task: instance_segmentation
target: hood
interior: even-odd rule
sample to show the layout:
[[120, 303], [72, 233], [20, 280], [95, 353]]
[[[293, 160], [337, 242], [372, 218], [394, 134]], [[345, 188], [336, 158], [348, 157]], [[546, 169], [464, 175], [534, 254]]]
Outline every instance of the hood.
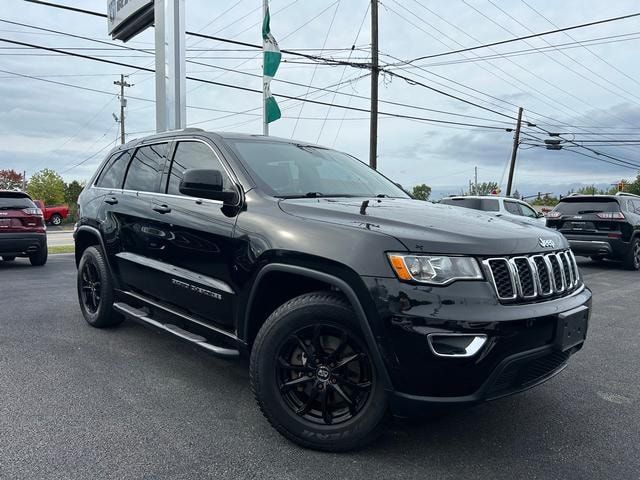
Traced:
[[[280, 207], [285, 213], [302, 218], [387, 234], [402, 242], [410, 252], [463, 254], [483, 256], [520, 254], [546, 252], [561, 248], [569, 248], [566, 239], [558, 232], [526, 222], [498, 217], [476, 210], [409, 199], [385, 198], [307, 198], [301, 199], [287, 199], [279, 202]], [[554, 248], [542, 248], [540, 239], [553, 241]], [[369, 202], [362, 214], [364, 200]]]

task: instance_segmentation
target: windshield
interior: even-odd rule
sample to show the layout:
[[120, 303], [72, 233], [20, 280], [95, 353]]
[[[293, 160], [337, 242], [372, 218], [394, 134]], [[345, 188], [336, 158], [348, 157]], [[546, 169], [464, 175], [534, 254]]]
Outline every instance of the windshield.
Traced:
[[604, 198], [600, 199], [584, 198], [586, 199], [578, 199], [562, 201], [558, 204], [554, 210], [560, 212], [565, 215], [576, 215], [603, 212], [615, 212], [620, 211], [619, 205], [615, 199]]
[[366, 196], [376, 196], [410, 198], [405, 192], [388, 179], [355, 158], [343, 153], [324, 148], [280, 142], [232, 141], [228, 142], [244, 163], [262, 190], [269, 195], [286, 198], [305, 197], [343, 196], [347, 197]]
[[18, 210], [26, 208], [35, 208], [35, 206], [29, 198], [24, 196], [20, 194], [16, 195], [8, 195], [4, 194], [0, 196], [0, 210]]

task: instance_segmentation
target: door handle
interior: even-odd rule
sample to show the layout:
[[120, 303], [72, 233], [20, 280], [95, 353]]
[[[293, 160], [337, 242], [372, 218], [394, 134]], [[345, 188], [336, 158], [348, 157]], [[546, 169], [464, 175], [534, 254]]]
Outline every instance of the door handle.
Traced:
[[159, 213], [164, 214], [169, 213], [171, 212], [171, 208], [166, 205], [157, 205], [153, 207], [153, 210]]
[[109, 205], [114, 205], [118, 203], [118, 200], [114, 197], [109, 197], [104, 199], [104, 203], [111, 204]]

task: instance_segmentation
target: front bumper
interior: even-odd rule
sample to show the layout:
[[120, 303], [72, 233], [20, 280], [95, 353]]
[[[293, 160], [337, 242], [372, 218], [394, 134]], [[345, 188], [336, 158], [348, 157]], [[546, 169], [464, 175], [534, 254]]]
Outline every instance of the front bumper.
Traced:
[[0, 233], [0, 256], [23, 256], [38, 252], [44, 248], [46, 248], [47, 242], [46, 233]]
[[[374, 300], [378, 315], [377, 323], [372, 326], [392, 382], [391, 406], [395, 414], [403, 416], [413, 415], [434, 406], [472, 404], [505, 396], [530, 388], [550, 378], [564, 368], [570, 356], [583, 347], [581, 342], [563, 351], [557, 346], [562, 327], [559, 322], [561, 314], [585, 307], [590, 310], [591, 292], [583, 286], [566, 297], [536, 303], [508, 305], [499, 303], [492, 288], [487, 282], [456, 282], [446, 287], [433, 287], [403, 284], [396, 279], [363, 278]], [[469, 358], [445, 358], [435, 355], [428, 345], [428, 335], [445, 333], [461, 333], [487, 336], [487, 341], [477, 354]]]

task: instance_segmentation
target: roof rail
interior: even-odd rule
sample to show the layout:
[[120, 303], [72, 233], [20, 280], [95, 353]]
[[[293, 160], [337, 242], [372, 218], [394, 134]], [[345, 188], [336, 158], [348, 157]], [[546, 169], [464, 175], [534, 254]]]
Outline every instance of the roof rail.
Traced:
[[627, 196], [636, 197], [640, 198], [640, 196], [635, 194], [624, 192], [619, 191], [614, 195], [619, 196]]

